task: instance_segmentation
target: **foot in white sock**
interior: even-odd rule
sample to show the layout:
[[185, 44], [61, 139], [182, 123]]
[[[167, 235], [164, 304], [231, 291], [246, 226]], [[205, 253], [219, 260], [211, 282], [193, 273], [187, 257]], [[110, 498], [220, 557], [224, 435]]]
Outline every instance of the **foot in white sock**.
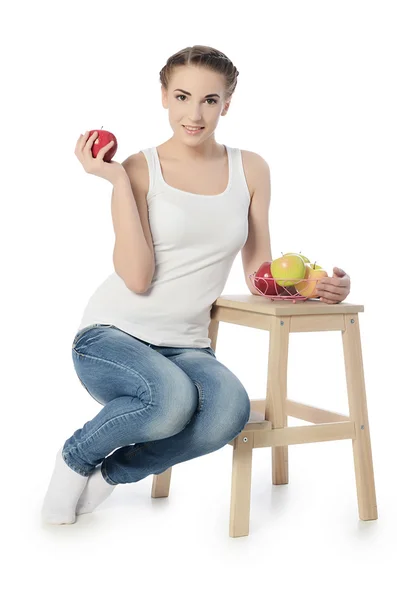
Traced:
[[87, 484], [77, 504], [76, 513], [78, 515], [91, 512], [109, 496], [115, 489], [116, 485], [112, 485], [106, 482], [101, 473], [101, 464], [95, 468], [94, 472], [90, 474]]
[[57, 453], [54, 469], [41, 511], [42, 519], [45, 523], [52, 524], [70, 524], [76, 522], [76, 506], [79, 498], [88, 481], [88, 476], [83, 476], [71, 469], [65, 462], [62, 456], [62, 447]]

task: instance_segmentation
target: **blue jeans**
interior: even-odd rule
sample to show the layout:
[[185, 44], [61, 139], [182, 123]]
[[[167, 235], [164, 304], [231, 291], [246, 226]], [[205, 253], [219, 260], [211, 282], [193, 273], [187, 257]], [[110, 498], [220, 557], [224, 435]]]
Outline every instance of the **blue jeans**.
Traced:
[[211, 347], [202, 348], [157, 346], [141, 340], [111, 325], [95, 324], [80, 330], [74, 338], [72, 350], [74, 366], [81, 383], [92, 397], [103, 406], [97, 415], [74, 433], [63, 445], [62, 455], [69, 468], [88, 477], [99, 463], [105, 480], [110, 484], [136, 482], [152, 474], [160, 474], [174, 465], [220, 449], [239, 434], [249, 420], [250, 402], [247, 392], [238, 378], [217, 359]]

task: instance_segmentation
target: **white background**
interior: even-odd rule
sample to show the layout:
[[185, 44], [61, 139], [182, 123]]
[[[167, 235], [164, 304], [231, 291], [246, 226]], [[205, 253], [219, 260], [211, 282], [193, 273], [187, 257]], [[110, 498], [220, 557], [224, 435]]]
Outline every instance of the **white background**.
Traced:
[[[394, 2], [326, 1], [221, 3], [215, 2], [96, 2], [18, 2], [2, 10], [2, 136], [1, 152], [2, 360], [2, 541], [7, 559], [3, 585], [12, 584], [7, 597], [77, 598], [157, 597], [168, 594], [174, 598], [258, 597], [347, 598], [354, 592], [366, 599], [391, 582], [396, 554], [395, 430], [396, 418], [395, 354], [396, 318], [394, 313], [396, 256], [395, 239], [397, 96], [395, 79], [396, 23]], [[111, 183], [86, 173], [73, 152], [80, 133], [102, 127], [115, 133], [120, 146], [114, 160], [120, 161], [143, 148], [161, 144], [173, 134], [161, 103], [159, 73], [170, 55], [191, 44], [206, 44], [223, 51], [241, 72], [229, 113], [220, 119], [216, 141], [260, 153], [270, 165], [272, 188], [270, 223], [273, 259], [286, 252], [299, 251], [329, 270], [338, 265], [351, 275], [351, 294], [346, 301], [365, 305], [360, 322], [379, 515], [378, 521], [361, 522], [358, 515], [351, 440], [290, 446], [290, 485], [271, 486], [271, 449], [254, 450], [250, 536], [233, 539], [228, 536], [232, 449], [228, 444], [218, 452], [174, 466], [169, 499], [155, 500], [150, 497], [152, 477], [119, 488], [94, 513], [80, 517], [73, 526], [42, 527], [39, 514], [59, 446], [100, 409], [79, 383], [73, 367], [71, 345], [85, 305], [97, 286], [111, 273], [114, 238], [110, 209]], [[347, 399], [341, 333], [291, 334], [288, 373], [288, 398], [346, 413]], [[252, 399], [265, 397], [268, 348], [268, 332], [220, 323], [216, 357], [240, 378]], [[249, 294], [238, 254], [223, 294]]]

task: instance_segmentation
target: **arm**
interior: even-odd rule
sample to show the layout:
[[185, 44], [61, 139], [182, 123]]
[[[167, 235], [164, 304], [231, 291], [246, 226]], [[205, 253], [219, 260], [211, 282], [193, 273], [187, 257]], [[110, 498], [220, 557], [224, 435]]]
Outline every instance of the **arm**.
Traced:
[[123, 279], [129, 289], [137, 293], [144, 293], [150, 285], [155, 269], [155, 262], [153, 245], [148, 218], [145, 190], [142, 184], [142, 171], [139, 165], [140, 158], [136, 155], [132, 155], [122, 163], [127, 175], [118, 179], [113, 188], [111, 209], [115, 236], [115, 244], [113, 254], [113, 261], [116, 273]]
[[262, 263], [266, 261], [272, 261], [271, 247], [269, 227], [269, 212], [271, 192], [270, 173], [269, 167], [265, 160], [259, 155], [252, 152], [248, 152], [246, 161], [247, 165], [246, 171], [253, 183], [254, 189], [250, 205], [248, 220], [249, 230], [248, 236], [245, 244], [241, 251], [243, 265], [246, 283], [251, 293], [255, 295], [260, 295], [251, 282], [249, 275], [257, 271]]

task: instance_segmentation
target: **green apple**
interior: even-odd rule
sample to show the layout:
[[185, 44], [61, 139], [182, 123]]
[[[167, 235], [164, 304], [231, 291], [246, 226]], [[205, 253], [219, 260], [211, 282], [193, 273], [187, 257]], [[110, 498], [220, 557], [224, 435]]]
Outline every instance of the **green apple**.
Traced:
[[288, 253], [283, 255], [283, 256], [287, 256], [291, 255], [296, 254], [301, 257], [304, 262], [306, 263], [310, 263], [310, 260], [305, 256], [300, 253]]
[[306, 268], [306, 264], [300, 255], [294, 253], [290, 253], [272, 261], [271, 266], [271, 273], [277, 284], [286, 287], [295, 285], [296, 280], [300, 280], [305, 277]]

